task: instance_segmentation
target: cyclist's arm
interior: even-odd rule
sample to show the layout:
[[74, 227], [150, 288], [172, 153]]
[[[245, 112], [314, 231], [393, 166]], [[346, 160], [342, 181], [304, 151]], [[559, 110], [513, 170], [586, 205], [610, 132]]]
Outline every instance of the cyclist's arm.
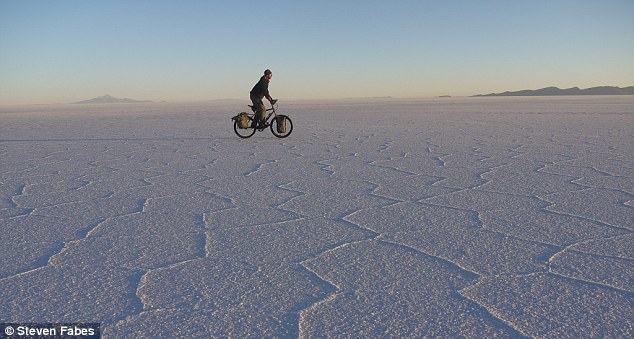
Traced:
[[270, 95], [268, 88], [268, 82], [266, 82], [263, 87], [264, 87], [264, 96], [270, 101], [272, 101], [273, 100], [271, 96]]

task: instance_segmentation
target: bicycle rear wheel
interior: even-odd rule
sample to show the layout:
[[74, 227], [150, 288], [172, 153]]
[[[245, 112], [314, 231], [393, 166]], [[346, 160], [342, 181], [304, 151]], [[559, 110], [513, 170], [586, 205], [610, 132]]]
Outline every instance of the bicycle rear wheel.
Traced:
[[[254, 128], [249, 127], [245, 129], [243, 129], [239, 128], [237, 119], [234, 122], [234, 132], [241, 138], [248, 138], [254, 135], [256, 131]], [[251, 126], [253, 118], [250, 115], [248, 118], [248, 126]]]
[[[289, 136], [292, 132], [293, 128], [293, 124], [291, 119], [288, 116], [279, 114], [271, 120], [270, 128], [273, 135], [279, 138], [284, 138]], [[283, 131], [279, 131], [278, 128], [277, 119], [282, 119], [284, 118], [285, 120], [285, 130]]]

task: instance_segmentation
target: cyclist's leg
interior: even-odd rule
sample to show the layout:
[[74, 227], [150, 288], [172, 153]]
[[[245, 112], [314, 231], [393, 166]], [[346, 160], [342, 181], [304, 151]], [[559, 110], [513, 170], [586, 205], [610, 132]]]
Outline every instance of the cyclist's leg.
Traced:
[[263, 119], [264, 121], [263, 115], [265, 111], [265, 107], [263, 101], [259, 98], [255, 96], [251, 96], [251, 98], [253, 105], [255, 109], [255, 116], [252, 123], [252, 127], [255, 128], [260, 124]]
[[264, 105], [264, 103], [263, 102], [259, 110], [259, 126], [262, 127], [265, 123], [266, 113], [266, 109]]
[[266, 109], [264, 104], [260, 98], [260, 106], [258, 106], [258, 113], [257, 111], [258, 119], [258, 123], [259, 127], [263, 126], [265, 123], [266, 113]]

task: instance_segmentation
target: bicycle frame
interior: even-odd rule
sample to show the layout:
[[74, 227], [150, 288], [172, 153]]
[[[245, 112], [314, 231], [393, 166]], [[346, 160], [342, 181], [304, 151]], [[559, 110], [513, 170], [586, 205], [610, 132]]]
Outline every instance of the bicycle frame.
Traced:
[[[276, 109], [277, 103], [276, 103], [270, 108], [265, 110], [267, 111], [264, 112], [271, 112], [265, 117], [264, 122], [268, 122], [272, 115], [274, 115], [277, 117]], [[248, 114], [247, 115], [254, 118], [257, 113], [258, 112], [256, 112]]]

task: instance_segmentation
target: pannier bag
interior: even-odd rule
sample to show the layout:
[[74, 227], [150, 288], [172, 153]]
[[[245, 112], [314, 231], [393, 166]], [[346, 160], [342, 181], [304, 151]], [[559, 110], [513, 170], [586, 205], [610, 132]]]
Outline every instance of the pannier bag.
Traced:
[[249, 126], [248, 116], [246, 112], [241, 112], [241, 113], [234, 117], [234, 118], [237, 122], [238, 128], [243, 129], [247, 129]]
[[277, 123], [277, 132], [280, 133], [285, 133], [286, 131], [286, 117], [281, 115], [278, 115], [276, 119]]

